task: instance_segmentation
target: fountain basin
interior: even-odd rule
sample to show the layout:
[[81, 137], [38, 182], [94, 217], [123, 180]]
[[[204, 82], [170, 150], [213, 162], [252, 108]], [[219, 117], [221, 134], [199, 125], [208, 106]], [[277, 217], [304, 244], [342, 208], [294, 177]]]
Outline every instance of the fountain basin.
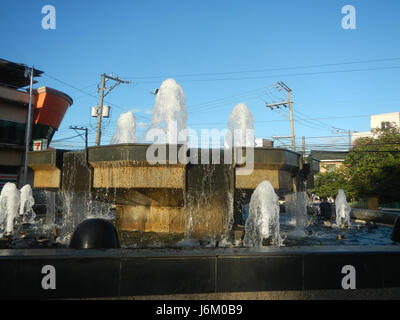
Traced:
[[[250, 174], [241, 175], [242, 166], [232, 163], [224, 164], [224, 150], [217, 150], [219, 162], [213, 163], [213, 150], [208, 150], [209, 164], [183, 164], [169, 159], [177, 159], [181, 145], [167, 145], [164, 163], [151, 164], [147, 160], [147, 154], [150, 144], [122, 144], [88, 148], [87, 150], [70, 152], [42, 151], [29, 153], [29, 165], [34, 171], [34, 188], [53, 189], [75, 193], [90, 193], [98, 200], [113, 204], [116, 208], [116, 229], [124, 231], [153, 232], [163, 234], [187, 234], [189, 227], [192, 238], [221, 240], [227, 237], [227, 231], [232, 220], [233, 210], [235, 218], [243, 205], [261, 181], [270, 179], [275, 189], [282, 194], [304, 188], [304, 182], [310, 173], [302, 169], [306, 167], [300, 154], [286, 149], [254, 148], [254, 168]], [[197, 149], [199, 162], [205, 150]]]
[[[39, 299], [68, 298], [109, 298], [163, 295], [170, 297], [182, 295], [187, 299], [202, 293], [202, 298], [231, 297], [251, 298], [273, 296], [274, 292], [279, 292], [279, 299], [313, 296], [328, 298], [379, 298], [380, 293], [386, 297], [398, 298], [400, 285], [400, 248], [396, 246], [390, 247], [350, 247], [323, 247], [240, 249], [162, 250], [125, 250], [121, 249], [99, 250], [48, 249], [36, 250], [0, 250], [0, 257], [0, 298], [14, 299], [29, 298]], [[44, 290], [41, 285], [44, 275], [41, 268], [48, 265], [53, 266], [56, 272], [55, 280], [56, 289]], [[349, 265], [353, 266], [356, 273], [355, 289], [344, 290], [341, 283], [346, 274], [342, 273], [343, 267]]]

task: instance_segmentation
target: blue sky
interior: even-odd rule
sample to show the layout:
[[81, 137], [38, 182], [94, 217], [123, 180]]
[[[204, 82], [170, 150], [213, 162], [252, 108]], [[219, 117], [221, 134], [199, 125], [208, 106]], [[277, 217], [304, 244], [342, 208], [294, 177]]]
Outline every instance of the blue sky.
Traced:
[[[319, 144], [346, 143], [345, 138], [322, 140], [313, 137], [333, 136], [333, 127], [356, 131], [369, 131], [369, 115], [374, 114], [399, 111], [400, 101], [398, 76], [400, 71], [400, 44], [398, 40], [400, 27], [400, 2], [395, 0], [379, 1], [338, 0], [236, 1], [190, 1], [48, 1], [8, 1], [2, 4], [0, 15], [1, 58], [34, 66], [49, 75], [40, 77], [38, 86], [46, 85], [65, 92], [75, 100], [54, 139], [58, 140], [74, 136], [74, 131], [67, 129], [71, 124], [90, 127], [90, 144], [95, 140], [95, 119], [90, 117], [91, 106], [97, 105], [97, 87], [102, 73], [111, 73], [132, 81], [132, 85], [120, 85], [106, 98], [112, 104], [112, 116], [104, 122], [103, 144], [108, 144], [114, 132], [119, 114], [133, 109], [139, 126], [137, 134], [139, 139], [150, 119], [155, 97], [148, 93], [160, 85], [165, 78], [172, 77], [184, 88], [188, 108], [188, 127], [225, 129], [231, 109], [239, 102], [245, 102], [255, 117], [255, 132], [257, 137], [290, 136], [290, 123], [282, 115], [265, 107], [265, 101], [279, 100], [280, 93], [272, 88], [272, 83], [283, 80], [293, 91], [296, 139], [301, 146], [301, 135], [306, 137], [307, 149]], [[41, 28], [42, 7], [49, 4], [56, 8], [56, 30], [45, 30]], [[344, 5], [353, 5], [356, 10], [356, 30], [344, 30], [341, 25], [342, 15], [341, 10]], [[83, 141], [79, 138], [62, 141], [64, 146], [83, 146]]]

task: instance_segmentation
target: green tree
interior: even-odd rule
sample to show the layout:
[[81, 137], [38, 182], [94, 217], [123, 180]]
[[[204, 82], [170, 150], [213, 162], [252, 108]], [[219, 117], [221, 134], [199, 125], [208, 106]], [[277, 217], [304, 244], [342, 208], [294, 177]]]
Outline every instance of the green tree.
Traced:
[[378, 129], [373, 131], [373, 137], [360, 138], [356, 141], [356, 145], [346, 158], [344, 163], [347, 169], [349, 183], [355, 192], [354, 196], [359, 199], [371, 196], [378, 196], [381, 202], [400, 201], [400, 128], [392, 125], [384, 129]]
[[338, 193], [339, 189], [343, 189], [349, 201], [354, 197], [354, 192], [351, 185], [349, 185], [348, 180], [347, 168], [343, 166], [334, 168], [322, 173], [318, 173], [315, 178], [314, 185], [312, 192], [321, 197], [331, 197], [335, 198]]

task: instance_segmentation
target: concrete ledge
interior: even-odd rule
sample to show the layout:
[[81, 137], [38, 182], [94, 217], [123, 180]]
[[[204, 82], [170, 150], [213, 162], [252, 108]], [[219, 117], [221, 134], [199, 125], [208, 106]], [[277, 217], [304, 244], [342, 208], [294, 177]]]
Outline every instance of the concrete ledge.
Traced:
[[216, 293], [196, 294], [159, 295], [128, 297], [119, 297], [118, 300], [395, 300], [400, 298], [400, 288], [385, 288], [383, 289], [369, 289], [347, 290], [329, 290], [277, 291], [245, 292]]
[[353, 219], [357, 219], [371, 221], [378, 223], [390, 225], [393, 225], [398, 214], [394, 213], [384, 212], [376, 210], [363, 209], [359, 209], [353, 208], [351, 212], [351, 218]]
[[[312, 247], [294, 248], [235, 249], [157, 250], [79, 250], [65, 249], [21, 250], [0, 250], [0, 299], [112, 298], [131, 297], [151, 297], [180, 295], [186, 297], [196, 294], [201, 294], [205, 297], [261, 298], [288, 297], [292, 299], [323, 296], [327, 298], [338, 297], [337, 292], [342, 293], [341, 297], [365, 298], [378, 296], [371, 294], [377, 289], [393, 298], [399, 298], [400, 278], [400, 246], [378, 247], [332, 247], [316, 248]], [[341, 283], [346, 274], [341, 271], [344, 265], [352, 265], [355, 269], [356, 290], [343, 290]], [[56, 289], [43, 290], [42, 282], [47, 273], [42, 273], [42, 268], [47, 265], [54, 266]]]

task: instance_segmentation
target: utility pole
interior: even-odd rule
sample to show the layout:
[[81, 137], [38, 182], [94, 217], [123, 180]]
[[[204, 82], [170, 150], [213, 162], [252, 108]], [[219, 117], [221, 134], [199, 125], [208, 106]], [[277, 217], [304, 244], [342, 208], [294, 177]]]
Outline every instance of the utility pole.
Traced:
[[285, 142], [281, 140], [290, 139], [292, 138], [289, 136], [272, 136], [272, 139], [278, 141], [281, 145], [283, 147], [289, 147], [289, 145]]
[[27, 68], [24, 75], [26, 76], [30, 75], [30, 81], [29, 102], [27, 115], [25, 138], [25, 145], [24, 166], [23, 181], [23, 185], [27, 185], [28, 165], [28, 153], [30, 149], [31, 138], [32, 134], [32, 101], [33, 79], [34, 69], [32, 66], [29, 71]]
[[[90, 167], [88, 160], [88, 128], [83, 127], [71, 126], [69, 128], [77, 132], [78, 131], [85, 131], [85, 158], [86, 164]], [[80, 136], [82, 137], [81, 134]]]
[[[101, 136], [101, 123], [103, 111], [103, 103], [104, 97], [108, 94], [117, 86], [121, 83], [128, 84], [132, 82], [128, 81], [124, 81], [120, 79], [117, 77], [109, 76], [103, 73], [101, 76], [102, 78], [100, 92], [100, 98], [99, 105], [97, 109], [97, 115], [98, 119], [97, 124], [96, 142], [96, 146], [100, 146]], [[105, 84], [110, 80], [115, 81], [114, 85], [110, 87], [106, 88], [105, 89]], [[107, 90], [107, 92], [103, 91]]]
[[75, 131], [85, 131], [85, 149], [87, 149], [88, 145], [88, 128], [83, 127], [71, 126], [68, 128], [71, 129]]
[[305, 136], [302, 136], [302, 149], [303, 157], [305, 157], [306, 153], [306, 147], [305, 140]]
[[104, 95], [105, 81], [105, 74], [103, 74], [101, 75], [102, 79], [100, 93], [100, 98], [99, 105], [97, 109], [97, 115], [98, 119], [97, 124], [96, 142], [96, 146], [100, 146], [101, 132], [101, 127], [102, 111]]
[[292, 150], [294, 151], [296, 150], [295, 145], [294, 127], [293, 114], [292, 102], [291, 95], [291, 90], [290, 88], [286, 88], [288, 89], [288, 102], [289, 106], [290, 120], [291, 128], [292, 146]]
[[295, 145], [294, 124], [293, 115], [292, 100], [291, 93], [292, 91], [284, 82], [280, 81], [274, 84], [274, 85], [278, 90], [283, 91], [287, 93], [287, 99], [288, 100], [277, 103], [268, 104], [268, 102], [266, 102], [266, 106], [270, 108], [271, 108], [272, 111], [275, 107], [277, 108], [281, 107], [279, 106], [289, 107], [290, 120], [291, 130], [291, 148], [294, 152], [296, 149]]
[[351, 151], [352, 147], [352, 134], [351, 130], [348, 130], [349, 147], [349, 151]]
[[334, 134], [343, 134], [347, 133], [348, 135], [348, 150], [351, 151], [352, 147], [352, 131], [350, 130], [341, 129], [337, 128], [333, 128], [337, 130], [335, 131], [330, 131]]

